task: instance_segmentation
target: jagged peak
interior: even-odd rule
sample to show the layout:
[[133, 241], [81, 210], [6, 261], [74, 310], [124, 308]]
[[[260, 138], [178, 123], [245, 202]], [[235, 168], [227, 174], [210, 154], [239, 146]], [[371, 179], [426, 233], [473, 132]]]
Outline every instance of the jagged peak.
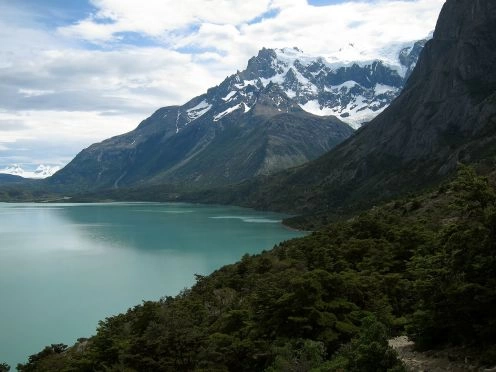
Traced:
[[[285, 48], [261, 48], [256, 56], [249, 59], [246, 69], [232, 74], [217, 86], [208, 90], [204, 98], [197, 101], [192, 100], [183, 106], [184, 113], [178, 122], [177, 129], [201, 118], [224, 117], [238, 111], [247, 113], [255, 104], [257, 95], [266, 95], [270, 92], [277, 94], [282, 93], [291, 103], [284, 104], [292, 110], [299, 105], [303, 110], [315, 115], [326, 116], [332, 115], [339, 116], [354, 128], [358, 128], [364, 122], [369, 121], [387, 106], [403, 86], [404, 77], [409, 75], [417, 60], [418, 53], [425, 43], [419, 41], [390, 47], [396, 54], [396, 65], [391, 68], [390, 61], [375, 59], [369, 61], [333, 62], [329, 57], [307, 54], [297, 47]], [[358, 46], [350, 41], [347, 48], [358, 49]]]

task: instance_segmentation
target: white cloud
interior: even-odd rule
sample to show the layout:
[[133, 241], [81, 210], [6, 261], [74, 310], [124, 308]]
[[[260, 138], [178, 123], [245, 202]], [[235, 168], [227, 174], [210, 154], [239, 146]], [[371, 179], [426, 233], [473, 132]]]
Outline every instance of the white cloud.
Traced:
[[118, 37], [117, 33], [128, 32], [135, 32], [154, 37], [160, 37], [166, 32], [184, 29], [192, 25], [204, 23], [230, 24], [237, 25], [251, 20], [269, 10], [270, 0], [183, 0], [179, 1], [173, 0], [148, 0], [144, 1], [128, 0], [91, 0], [98, 9], [97, 13], [85, 19], [74, 25], [60, 28], [60, 32], [67, 36], [75, 36], [94, 41], [108, 41]]
[[[101, 141], [117, 134], [131, 130], [144, 118], [141, 114], [121, 116], [104, 115], [100, 112], [84, 111], [34, 111], [27, 110], [19, 112], [0, 112], [0, 168], [16, 163], [23, 163], [65, 165], [75, 155], [84, 148], [95, 142]], [[22, 127], [17, 130], [13, 128], [2, 128], [1, 122], [22, 123]]]
[[41, 51], [35, 61], [22, 59], [8, 67], [0, 68], [0, 108], [20, 111], [30, 109], [46, 110], [119, 112], [123, 115], [129, 113], [139, 113], [143, 116], [162, 106], [185, 102], [218, 82], [220, 77], [210, 72], [207, 65], [196, 62], [194, 56], [160, 48], [128, 48], [120, 50], [106, 51], [67, 49]]
[[51, 90], [30, 89], [26, 89], [20, 88], [19, 91], [20, 94], [26, 97], [36, 97], [55, 93], [55, 91]]
[[392, 1], [383, 0], [370, 2], [353, 2], [324, 7], [310, 7], [304, 2], [282, 9], [277, 16], [259, 23], [242, 25], [237, 32], [220, 32], [219, 27], [201, 27], [197, 33], [188, 36], [179, 41], [179, 45], [183, 47], [189, 44], [204, 48], [215, 45], [216, 47], [233, 55], [240, 56], [245, 60], [262, 46], [277, 47], [298, 46], [306, 52], [318, 55], [328, 55], [351, 42], [363, 50], [370, 50], [370, 54], [392, 43], [401, 43], [425, 38], [433, 28], [444, 0]]
[[17, 130], [10, 128], [4, 131], [0, 124], [1, 142], [12, 143], [19, 139], [33, 139], [62, 141], [66, 138], [71, 137], [76, 133], [78, 138], [90, 141], [102, 140], [119, 132], [133, 129], [138, 121], [143, 117], [139, 114], [133, 115], [129, 115], [125, 118], [119, 116], [105, 115], [100, 112], [84, 111], [62, 111], [38, 110], [34, 111], [26, 110], [18, 113], [0, 112], [0, 122], [12, 122], [22, 123], [22, 127]]

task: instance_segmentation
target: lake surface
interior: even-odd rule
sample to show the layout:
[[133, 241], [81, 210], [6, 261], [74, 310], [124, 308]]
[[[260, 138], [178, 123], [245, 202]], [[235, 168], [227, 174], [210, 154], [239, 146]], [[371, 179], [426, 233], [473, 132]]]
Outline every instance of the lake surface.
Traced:
[[176, 295], [181, 289], [194, 285], [194, 274], [208, 274], [225, 264], [234, 263], [246, 253], [257, 253], [279, 242], [302, 235], [281, 225], [282, 215], [273, 213], [257, 212], [241, 208], [182, 204], [136, 203], [89, 204], [0, 204], [0, 360], [11, 364], [13, 371], [17, 362], [26, 362], [28, 356], [41, 350], [45, 345], [62, 342], [71, 345], [80, 337], [87, 337], [95, 333], [98, 320], [122, 312], [144, 300], [156, 300], [165, 295]]

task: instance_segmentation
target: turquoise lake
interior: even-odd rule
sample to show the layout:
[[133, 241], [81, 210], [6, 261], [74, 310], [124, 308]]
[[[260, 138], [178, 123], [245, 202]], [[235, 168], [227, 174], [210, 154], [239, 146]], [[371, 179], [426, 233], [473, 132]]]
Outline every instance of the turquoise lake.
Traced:
[[182, 204], [137, 203], [81, 204], [0, 204], [0, 360], [9, 363], [14, 371], [17, 362], [25, 362], [28, 356], [41, 350], [45, 345], [62, 342], [71, 345], [80, 337], [87, 337], [94, 334], [98, 321], [108, 316], [122, 312], [144, 300], [155, 300], [167, 295], [175, 295], [182, 289], [194, 284], [194, 274], [208, 274], [223, 265], [236, 262], [246, 253], [257, 253], [271, 248], [279, 242], [304, 235], [284, 227], [280, 222], [284, 216], [273, 213], [258, 212], [241, 208]]

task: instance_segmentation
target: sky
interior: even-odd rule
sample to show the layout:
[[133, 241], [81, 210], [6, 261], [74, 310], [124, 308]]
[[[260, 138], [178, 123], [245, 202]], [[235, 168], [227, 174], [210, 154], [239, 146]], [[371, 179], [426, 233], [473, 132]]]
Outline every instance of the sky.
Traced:
[[40, 164], [63, 166], [85, 147], [109, 137], [130, 131], [158, 108], [170, 105], [182, 104], [221, 82], [225, 77], [245, 68], [247, 61], [263, 47], [276, 48], [296, 46], [309, 54], [327, 55], [350, 43], [380, 48], [390, 44], [423, 39], [433, 30], [444, 0], [249, 0], [0, 0], [0, 170], [16, 163], [26, 169], [34, 169]]

